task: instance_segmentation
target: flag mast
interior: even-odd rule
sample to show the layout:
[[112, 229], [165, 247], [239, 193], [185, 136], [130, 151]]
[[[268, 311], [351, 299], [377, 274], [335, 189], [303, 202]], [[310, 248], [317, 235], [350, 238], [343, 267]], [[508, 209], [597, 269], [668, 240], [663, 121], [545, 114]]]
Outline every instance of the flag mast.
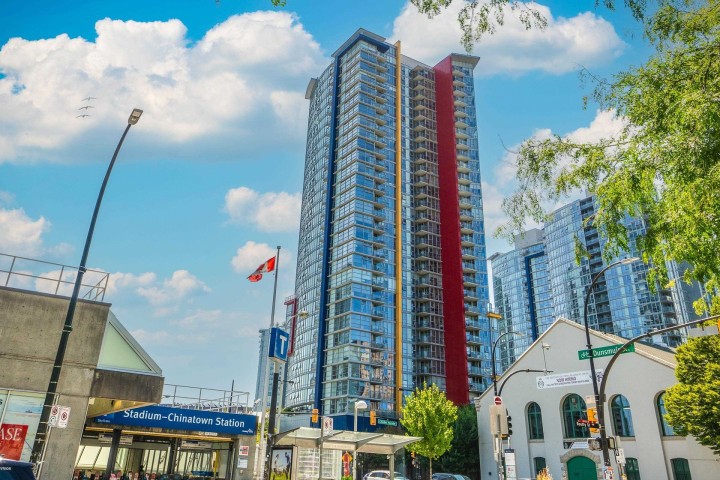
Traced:
[[[265, 363], [263, 383], [263, 394], [261, 404], [260, 448], [260, 453], [255, 460], [255, 469], [257, 478], [265, 478], [266, 452], [267, 438], [265, 434], [266, 413], [267, 405], [268, 387], [270, 371], [270, 362], [269, 353], [266, 347], [266, 351], [261, 352], [261, 359], [265, 357]], [[276, 299], [277, 287], [279, 272], [279, 259], [281, 246], [277, 246], [277, 251], [274, 264], [275, 275], [271, 310], [270, 329], [274, 328], [274, 320]], [[268, 341], [270, 337], [268, 334]]]

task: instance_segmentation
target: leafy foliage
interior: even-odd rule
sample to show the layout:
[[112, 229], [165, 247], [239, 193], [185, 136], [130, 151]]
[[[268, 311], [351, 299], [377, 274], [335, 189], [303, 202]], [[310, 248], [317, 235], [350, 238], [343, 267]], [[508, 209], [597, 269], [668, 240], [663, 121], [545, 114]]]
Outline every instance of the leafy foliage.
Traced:
[[679, 383], [667, 390], [665, 395], [666, 419], [677, 434], [684, 435], [692, 435], [702, 444], [712, 449], [716, 454], [720, 454], [720, 335], [692, 338], [677, 350], [677, 361], [676, 376]]
[[[473, 44], [481, 39], [484, 35], [495, 33], [497, 29], [503, 25], [505, 14], [508, 10], [516, 15], [526, 29], [537, 28], [544, 29], [547, 25], [547, 20], [539, 9], [533, 3], [515, 0], [465, 0], [463, 7], [458, 15], [458, 19], [462, 32], [461, 42], [468, 52], [472, 51]], [[451, 4], [453, 0], [411, 0], [411, 3], [417, 7], [419, 12], [431, 18], [437, 15]], [[642, 19], [646, 6], [646, 0], [624, 0], [625, 4], [637, 19]], [[595, 5], [602, 3], [607, 9], [613, 9], [615, 5], [615, 0], [595, 0]]]
[[429, 458], [432, 472], [432, 462], [450, 449], [453, 438], [453, 427], [458, 415], [457, 408], [435, 384], [428, 386], [424, 384], [422, 389], [417, 389], [407, 397], [402, 413], [401, 422], [410, 436], [422, 437], [422, 440], [409, 445], [407, 448], [412, 452]]
[[437, 462], [437, 466], [440, 471], [464, 474], [474, 479], [480, 478], [479, 465], [480, 467], [477, 420], [477, 414], [474, 405], [470, 404], [458, 408], [458, 416], [454, 428], [454, 435], [451, 444], [450, 450], [441, 456]]
[[646, 64], [618, 74], [608, 82], [597, 79], [593, 96], [602, 108], [612, 110], [626, 123], [618, 134], [595, 142], [581, 143], [557, 136], [547, 139], [530, 139], [522, 145], [518, 158], [518, 179], [521, 186], [502, 206], [511, 219], [499, 232], [509, 235], [522, 229], [527, 217], [542, 222], [545, 218], [545, 207], [578, 190], [595, 192], [599, 207], [598, 212], [591, 220], [608, 242], [604, 254], [609, 258], [628, 247], [628, 233], [619, 221], [626, 215], [646, 218], [647, 235], [636, 241], [644, 260], [651, 267], [650, 279], [668, 283], [665, 260], [686, 261], [692, 266], [684, 275], [686, 281], [699, 280], [711, 295], [695, 303], [697, 311], [720, 311], [720, 235], [720, 80], [720, 0], [697, 2], [686, 0], [666, 0], [645, 23], [646, 35], [657, 49]]

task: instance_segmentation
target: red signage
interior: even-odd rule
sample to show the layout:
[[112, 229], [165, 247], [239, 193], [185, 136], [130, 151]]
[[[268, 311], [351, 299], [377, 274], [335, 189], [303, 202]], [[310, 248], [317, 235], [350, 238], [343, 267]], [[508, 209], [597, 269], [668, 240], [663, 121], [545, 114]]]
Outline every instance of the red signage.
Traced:
[[499, 396], [495, 396], [494, 399], [494, 404], [497, 405], [502, 405], [502, 398]]
[[20, 460], [28, 428], [28, 425], [10, 424], [2, 424], [0, 427], [0, 455], [12, 460]]

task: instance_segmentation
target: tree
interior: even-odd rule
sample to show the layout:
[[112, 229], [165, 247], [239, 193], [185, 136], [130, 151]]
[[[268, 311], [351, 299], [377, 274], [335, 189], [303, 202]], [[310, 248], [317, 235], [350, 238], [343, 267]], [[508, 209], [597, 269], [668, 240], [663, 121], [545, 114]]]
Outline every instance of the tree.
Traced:
[[508, 235], [521, 231], [527, 218], [542, 222], [549, 206], [581, 189], [595, 193], [599, 209], [591, 221], [607, 242], [604, 253], [607, 259], [628, 249], [629, 235], [620, 220], [626, 215], [645, 218], [648, 232], [635, 242], [650, 270], [650, 284], [669, 284], [665, 260], [690, 263], [683, 279], [702, 282], [708, 295], [694, 304], [698, 311], [720, 312], [720, 194], [720, 22], [720, 0], [701, 1], [667, 0], [645, 23], [645, 34], [655, 47], [655, 52], [645, 64], [617, 74], [609, 81], [590, 77], [597, 85], [592, 96], [602, 108], [614, 111], [625, 124], [619, 133], [595, 142], [579, 143], [567, 138], [529, 139], [521, 145], [517, 161], [519, 189], [502, 203], [511, 220], [499, 232]]
[[417, 389], [407, 397], [405, 406], [402, 410], [401, 422], [410, 436], [422, 437], [423, 439], [408, 446], [411, 452], [427, 457], [430, 462], [430, 475], [432, 475], [432, 462], [450, 449], [453, 438], [453, 425], [458, 416], [457, 408], [436, 385], [423, 384], [423, 389]]
[[684, 435], [692, 435], [702, 444], [713, 450], [716, 454], [720, 454], [720, 373], [720, 335], [691, 338], [686, 344], [679, 347], [676, 356], [677, 361], [676, 376], [679, 383], [668, 389], [665, 394], [666, 419], [677, 434]]
[[477, 414], [474, 405], [468, 404], [463, 406], [458, 409], [458, 416], [454, 428], [454, 435], [452, 441], [450, 450], [441, 456], [437, 462], [438, 466], [441, 471], [465, 474], [473, 479], [480, 479], [479, 465], [480, 467], [478, 435]]

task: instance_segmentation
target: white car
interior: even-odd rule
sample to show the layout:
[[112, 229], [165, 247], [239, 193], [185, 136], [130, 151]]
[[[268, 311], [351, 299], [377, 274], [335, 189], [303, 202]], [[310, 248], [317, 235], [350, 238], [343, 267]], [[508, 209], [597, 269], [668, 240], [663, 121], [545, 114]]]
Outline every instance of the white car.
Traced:
[[[363, 476], [363, 480], [390, 480], [390, 470], [376, 470], [368, 473]], [[394, 472], [394, 480], [409, 480], [405, 476], [398, 472]]]

